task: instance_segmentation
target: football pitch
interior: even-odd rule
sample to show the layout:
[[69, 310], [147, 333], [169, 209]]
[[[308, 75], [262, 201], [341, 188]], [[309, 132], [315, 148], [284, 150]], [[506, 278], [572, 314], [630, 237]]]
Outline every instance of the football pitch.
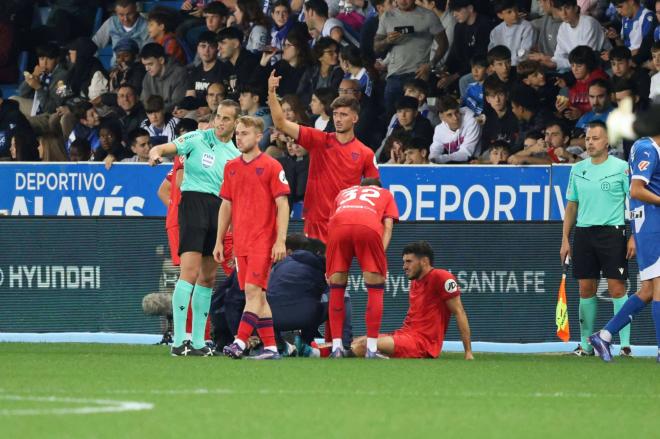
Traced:
[[260, 362], [213, 357], [203, 358], [169, 357], [167, 347], [87, 344], [42, 344], [0, 343], [0, 437], [10, 439], [53, 438], [172, 438], [247, 437], [254, 438], [399, 437], [490, 438], [657, 437], [660, 426], [660, 367], [653, 358], [617, 358], [609, 365], [596, 358], [582, 358], [552, 355], [475, 354], [475, 362], [465, 362], [460, 354], [444, 354], [440, 360], [399, 360], [379, 361], [290, 358], [280, 361]]

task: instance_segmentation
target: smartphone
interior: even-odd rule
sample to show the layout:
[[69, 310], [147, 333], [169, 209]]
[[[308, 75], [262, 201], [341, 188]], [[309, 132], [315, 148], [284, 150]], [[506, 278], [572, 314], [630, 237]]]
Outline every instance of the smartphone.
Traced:
[[397, 26], [393, 28], [395, 32], [399, 32], [401, 34], [410, 34], [414, 33], [414, 26]]

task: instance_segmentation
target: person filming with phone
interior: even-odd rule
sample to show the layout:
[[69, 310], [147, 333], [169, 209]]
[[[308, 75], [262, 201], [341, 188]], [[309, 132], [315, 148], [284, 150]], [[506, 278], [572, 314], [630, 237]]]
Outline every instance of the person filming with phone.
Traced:
[[[403, 84], [418, 78], [428, 80], [432, 68], [442, 59], [448, 48], [448, 42], [445, 30], [435, 13], [425, 8], [417, 7], [414, 0], [397, 0], [397, 7], [383, 14], [380, 20], [374, 41], [374, 51], [379, 52], [387, 52], [392, 61], [388, 65], [388, 69], [385, 90], [385, 105], [388, 118], [395, 112], [394, 107], [399, 97], [403, 96]], [[431, 46], [435, 39], [438, 46], [433, 58], [429, 63]]]

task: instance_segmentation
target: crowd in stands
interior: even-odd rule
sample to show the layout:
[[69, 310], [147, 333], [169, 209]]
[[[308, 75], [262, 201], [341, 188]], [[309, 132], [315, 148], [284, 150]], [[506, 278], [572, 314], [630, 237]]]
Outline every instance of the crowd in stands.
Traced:
[[[280, 160], [292, 184], [292, 202], [303, 198], [308, 166], [307, 151], [272, 126], [266, 99], [267, 78], [274, 69], [281, 78], [279, 92], [287, 119], [330, 132], [334, 130], [330, 105], [337, 96], [353, 96], [360, 101], [360, 119], [356, 127], [357, 138], [374, 150], [380, 164], [535, 164], [570, 163], [584, 159], [584, 127], [591, 122], [604, 120], [623, 98], [632, 97], [636, 111], [646, 108], [660, 92], [660, 0], [444, 0], [239, 0], [160, 2], [81, 0], [3, 0], [0, 4], [0, 84], [16, 84], [13, 94], [0, 96], [0, 160], [35, 161], [147, 161], [149, 146], [173, 140], [181, 132], [212, 127], [212, 115], [224, 98], [239, 101], [242, 113], [263, 118], [266, 127], [261, 149]], [[611, 145], [611, 154], [627, 159], [630, 143]], [[35, 14], [48, 5], [46, 20], [35, 20]], [[27, 53], [25, 72], [19, 68], [19, 54]]]

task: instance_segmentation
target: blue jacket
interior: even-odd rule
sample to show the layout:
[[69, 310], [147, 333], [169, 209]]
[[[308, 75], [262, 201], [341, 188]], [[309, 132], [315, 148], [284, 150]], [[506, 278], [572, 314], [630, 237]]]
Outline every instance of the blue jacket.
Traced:
[[305, 250], [297, 250], [273, 267], [269, 280], [267, 292], [267, 301], [282, 304], [288, 304], [308, 300], [320, 301], [323, 294], [327, 292], [328, 288], [325, 278], [325, 258]]

